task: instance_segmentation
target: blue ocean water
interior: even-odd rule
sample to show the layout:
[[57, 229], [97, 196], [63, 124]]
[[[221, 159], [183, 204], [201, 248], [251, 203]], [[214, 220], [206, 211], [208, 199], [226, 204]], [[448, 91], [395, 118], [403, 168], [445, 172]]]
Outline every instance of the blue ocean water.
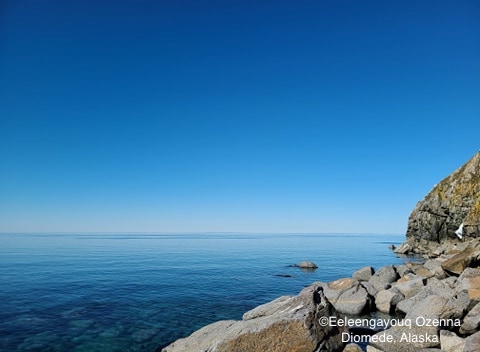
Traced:
[[[389, 244], [399, 244], [404, 240], [404, 235], [334, 234], [226, 234], [0, 234], [0, 351], [152, 351], [205, 325], [221, 319], [240, 319], [245, 311], [285, 294], [295, 294], [314, 281], [329, 281], [351, 275], [354, 270], [366, 265], [378, 267], [403, 262], [387, 248]], [[313, 272], [305, 272], [289, 266], [302, 260], [311, 260], [320, 267]]]

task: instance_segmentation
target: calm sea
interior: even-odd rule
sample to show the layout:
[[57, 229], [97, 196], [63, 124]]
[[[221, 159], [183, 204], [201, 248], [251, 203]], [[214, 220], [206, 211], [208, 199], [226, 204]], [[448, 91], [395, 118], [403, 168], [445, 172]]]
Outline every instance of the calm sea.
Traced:
[[[328, 281], [351, 275], [354, 270], [366, 265], [377, 267], [402, 262], [386, 247], [403, 241], [404, 235], [334, 234], [227, 234], [0, 234], [0, 351], [152, 351], [209, 323], [222, 319], [240, 319], [245, 311], [285, 294], [295, 294], [314, 281]], [[320, 267], [314, 272], [306, 272], [288, 266], [303, 260], [311, 260]]]

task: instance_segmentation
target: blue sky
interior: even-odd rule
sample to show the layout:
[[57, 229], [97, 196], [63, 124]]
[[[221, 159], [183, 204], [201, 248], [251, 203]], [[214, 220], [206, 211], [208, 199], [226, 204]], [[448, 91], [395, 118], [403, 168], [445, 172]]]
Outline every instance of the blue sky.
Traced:
[[480, 4], [476, 1], [171, 1], [25, 1], [2, 2], [0, 15], [0, 231], [29, 232], [145, 231], [164, 232], [212, 231], [267, 232], [360, 232], [405, 233], [409, 212], [433, 185], [469, 159], [480, 147]]

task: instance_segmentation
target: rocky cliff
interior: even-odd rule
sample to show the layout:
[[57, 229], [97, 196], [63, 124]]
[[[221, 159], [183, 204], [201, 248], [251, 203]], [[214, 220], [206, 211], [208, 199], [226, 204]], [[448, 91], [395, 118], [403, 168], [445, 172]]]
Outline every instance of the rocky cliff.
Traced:
[[[420, 248], [430, 242], [441, 243], [459, 241], [461, 236], [463, 241], [480, 238], [480, 152], [477, 152], [470, 160], [433, 187], [423, 200], [419, 201], [409, 217], [407, 233], [407, 239], [410, 249]], [[462, 224], [464, 225], [462, 230], [458, 231]]]

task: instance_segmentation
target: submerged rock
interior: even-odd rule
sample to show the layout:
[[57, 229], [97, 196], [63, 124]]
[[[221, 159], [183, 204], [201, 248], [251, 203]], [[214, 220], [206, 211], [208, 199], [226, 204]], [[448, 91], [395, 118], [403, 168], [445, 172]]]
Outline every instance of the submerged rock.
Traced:
[[265, 351], [274, 352], [287, 352], [342, 351], [344, 346], [341, 340], [341, 333], [348, 331], [343, 327], [332, 327], [327, 324], [320, 323], [324, 319], [338, 314], [325, 297], [320, 282], [303, 289], [298, 296], [285, 296], [258, 307], [244, 314], [242, 321], [221, 321], [207, 326], [195, 332], [187, 338], [178, 340], [163, 349], [162, 352], [198, 352], [202, 351], [217, 352], [230, 352], [234, 351], [251, 352]]

